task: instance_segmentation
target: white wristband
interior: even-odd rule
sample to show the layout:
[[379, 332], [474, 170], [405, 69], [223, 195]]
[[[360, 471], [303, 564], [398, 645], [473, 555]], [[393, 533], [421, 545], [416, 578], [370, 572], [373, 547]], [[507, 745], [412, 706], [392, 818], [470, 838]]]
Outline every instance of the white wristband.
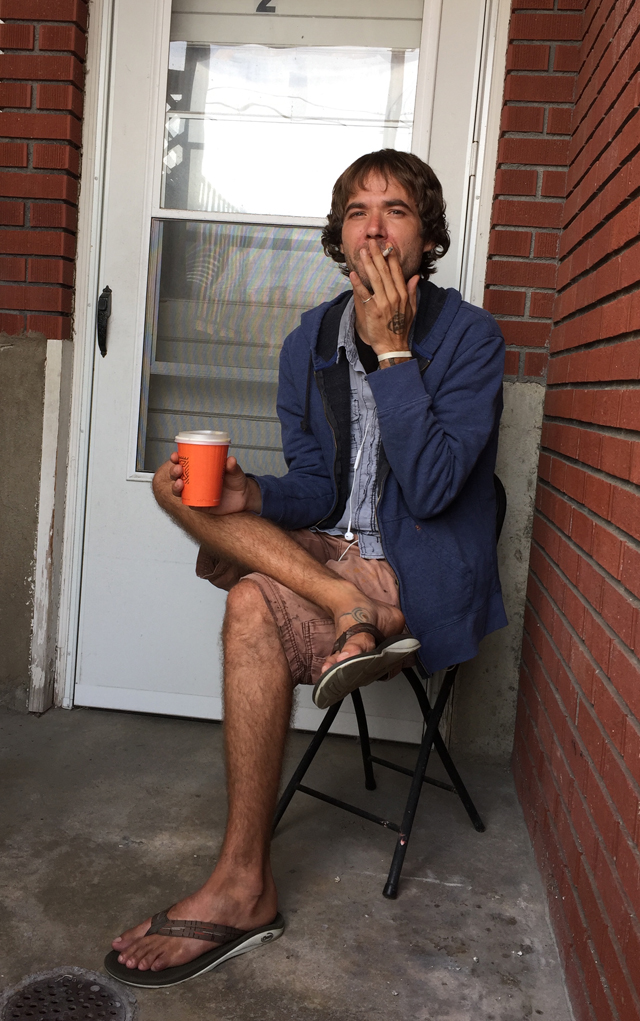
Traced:
[[394, 358], [412, 358], [413, 356], [412, 351], [393, 351], [377, 355], [379, 362], [389, 359]]

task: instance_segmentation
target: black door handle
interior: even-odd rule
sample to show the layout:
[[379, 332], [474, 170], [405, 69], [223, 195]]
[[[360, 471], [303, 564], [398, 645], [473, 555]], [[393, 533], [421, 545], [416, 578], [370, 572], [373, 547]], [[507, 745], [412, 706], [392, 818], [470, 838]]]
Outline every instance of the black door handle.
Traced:
[[97, 324], [98, 344], [102, 357], [106, 356], [107, 350], [107, 323], [111, 314], [112, 298], [112, 291], [109, 286], [105, 286], [98, 300], [97, 307]]

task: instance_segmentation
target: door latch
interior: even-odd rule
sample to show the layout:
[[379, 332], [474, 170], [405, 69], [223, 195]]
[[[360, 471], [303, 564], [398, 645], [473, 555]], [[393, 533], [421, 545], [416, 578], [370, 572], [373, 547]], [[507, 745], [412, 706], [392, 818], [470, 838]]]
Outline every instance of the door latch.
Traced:
[[112, 302], [112, 289], [106, 285], [98, 299], [97, 308], [97, 326], [98, 344], [101, 355], [105, 358], [107, 351], [107, 326], [108, 320], [111, 314]]

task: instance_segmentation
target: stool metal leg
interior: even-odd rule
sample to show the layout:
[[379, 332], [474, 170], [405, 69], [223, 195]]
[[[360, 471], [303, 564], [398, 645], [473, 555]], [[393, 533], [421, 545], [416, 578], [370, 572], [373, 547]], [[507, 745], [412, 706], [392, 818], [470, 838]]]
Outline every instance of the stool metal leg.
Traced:
[[377, 787], [373, 770], [367, 721], [360, 691], [356, 689], [351, 694], [358, 726], [365, 778], [365, 789], [374, 791]]
[[438, 733], [434, 741], [435, 748], [468, 815], [472, 824], [477, 832], [484, 832], [486, 828], [455, 766], [440, 734]]
[[421, 791], [424, 776], [441, 717], [450, 693], [455, 677], [456, 669], [449, 669], [446, 674], [434, 706], [429, 716], [413, 776], [402, 822], [387, 881], [383, 889], [383, 895], [387, 898], [394, 899], [397, 895], [397, 889]]
[[[452, 784], [462, 803], [473, 825], [477, 832], [485, 832], [485, 826], [458, 772], [438, 730], [434, 739], [434, 745], [443, 765], [447, 772]], [[404, 671], [418, 699], [426, 723], [431, 712], [431, 708], [426, 693], [420, 684], [415, 671], [410, 668]], [[457, 666], [454, 673], [454, 679], [457, 672]]]
[[273, 827], [274, 832], [295, 792], [312, 762], [336, 716], [342, 704], [342, 699], [328, 709], [318, 729], [281, 797], [275, 811]]

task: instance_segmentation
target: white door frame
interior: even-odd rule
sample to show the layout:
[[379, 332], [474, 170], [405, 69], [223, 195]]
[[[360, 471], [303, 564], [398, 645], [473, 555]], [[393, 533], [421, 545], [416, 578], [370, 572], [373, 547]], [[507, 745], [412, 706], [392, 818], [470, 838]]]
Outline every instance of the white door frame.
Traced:
[[[90, 432], [92, 383], [96, 348], [95, 313], [99, 279], [104, 190], [108, 153], [109, 99], [114, 0], [92, 0], [87, 57], [87, 87], [84, 107], [82, 181], [79, 209], [75, 304], [73, 371], [66, 509], [61, 570], [61, 593], [57, 625], [55, 705], [72, 708], [77, 656]], [[473, 139], [478, 142], [470, 172], [470, 197], [467, 205], [466, 246], [463, 263], [464, 297], [478, 304], [482, 304], [503, 93], [511, 0], [486, 0], [484, 41], [479, 67], [477, 113]], [[432, 72], [424, 77], [416, 104], [416, 122], [420, 116], [419, 148], [428, 152], [436, 68], [434, 60]], [[447, 0], [425, 0], [422, 59], [432, 53], [436, 45], [441, 7]]]

